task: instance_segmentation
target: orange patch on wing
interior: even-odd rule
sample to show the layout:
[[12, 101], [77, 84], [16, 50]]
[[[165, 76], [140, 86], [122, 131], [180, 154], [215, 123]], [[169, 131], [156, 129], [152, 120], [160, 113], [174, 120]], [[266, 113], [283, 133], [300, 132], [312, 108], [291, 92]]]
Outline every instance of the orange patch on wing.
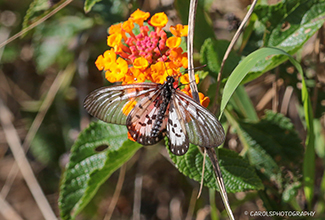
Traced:
[[130, 101], [126, 103], [122, 110], [122, 111], [124, 115], [128, 115], [133, 108], [134, 108], [137, 103], [134, 99], [131, 99]]
[[134, 142], [136, 142], [130, 134], [128, 131], [128, 139]]

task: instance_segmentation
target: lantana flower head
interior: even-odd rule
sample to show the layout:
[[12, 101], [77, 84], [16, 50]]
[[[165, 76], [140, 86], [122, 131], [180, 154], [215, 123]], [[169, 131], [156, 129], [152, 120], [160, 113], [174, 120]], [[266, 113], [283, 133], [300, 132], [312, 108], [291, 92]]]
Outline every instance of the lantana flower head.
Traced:
[[[109, 28], [107, 40], [107, 45], [111, 48], [98, 57], [95, 63], [99, 70], [104, 70], [106, 79], [111, 83], [118, 82], [122, 82], [122, 84], [139, 83], [146, 81], [150, 81], [161, 84], [165, 81], [167, 76], [173, 76], [178, 84], [179, 78], [182, 74], [180, 72], [180, 68], [187, 68], [188, 63], [187, 54], [180, 46], [183, 39], [182, 37], [187, 37], [188, 26], [179, 24], [170, 27], [170, 32], [174, 35], [168, 38], [164, 28], [168, 22], [168, 18], [164, 12], [156, 13], [150, 19], [150, 13], [138, 9], [132, 13], [127, 21], [113, 25]], [[189, 86], [185, 86], [183, 92], [191, 96]], [[189, 84], [188, 79], [180, 82], [184, 84]], [[128, 112], [132, 105], [124, 111]], [[203, 95], [202, 100], [206, 100]], [[203, 101], [202, 103], [207, 103], [207, 101]]]
[[[176, 34], [168, 38], [166, 33], [163, 29], [168, 22], [168, 18], [164, 12], [156, 13], [150, 18], [150, 13], [137, 9], [130, 17], [127, 21], [112, 25], [109, 29], [109, 35], [107, 38], [107, 45], [112, 48], [98, 57], [95, 63], [98, 69], [105, 71], [106, 79], [112, 83], [120, 81], [124, 84], [143, 82], [147, 80], [158, 83], [163, 83], [167, 75], [172, 75], [177, 80], [180, 75], [180, 68], [187, 68], [187, 53], [182, 50], [180, 46], [183, 36], [188, 35], [184, 31], [180, 34]], [[187, 26], [177, 25], [173, 30], [187, 30]]]

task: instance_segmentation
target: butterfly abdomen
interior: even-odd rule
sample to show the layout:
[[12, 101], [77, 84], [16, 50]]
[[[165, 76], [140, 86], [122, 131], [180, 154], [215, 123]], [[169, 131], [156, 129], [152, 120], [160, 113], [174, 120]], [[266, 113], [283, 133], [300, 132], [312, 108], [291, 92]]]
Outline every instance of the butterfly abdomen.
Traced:
[[152, 137], [157, 137], [158, 134], [163, 123], [164, 118], [168, 103], [164, 101], [161, 105], [157, 115], [156, 116], [157, 120], [156, 120], [152, 129], [151, 136]]
[[163, 100], [159, 107], [159, 110], [156, 116], [157, 118], [157, 119], [154, 124], [151, 134], [151, 137], [157, 137], [163, 123], [163, 121], [165, 117], [168, 105], [169, 105], [173, 91], [173, 88], [168, 85], [170, 84], [166, 83], [162, 86], [165, 86], [165, 88], [163, 91], [163, 96], [162, 94]]

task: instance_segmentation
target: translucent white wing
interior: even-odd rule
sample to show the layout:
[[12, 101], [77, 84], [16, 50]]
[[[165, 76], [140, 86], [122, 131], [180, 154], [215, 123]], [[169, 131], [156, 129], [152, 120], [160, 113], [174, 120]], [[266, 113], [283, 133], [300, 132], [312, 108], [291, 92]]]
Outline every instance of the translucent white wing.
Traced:
[[[154, 144], [161, 140], [166, 134], [166, 127], [169, 141], [169, 146], [172, 152], [177, 155], [184, 155], [188, 149], [190, 143], [200, 146], [209, 147], [216, 147], [223, 143], [225, 137], [223, 128], [215, 116], [188, 96], [178, 90], [174, 90], [170, 101], [164, 114], [159, 114], [159, 109], [165, 98], [164, 94], [165, 88], [163, 85], [154, 83], [142, 83], [138, 84], [120, 85], [101, 88], [96, 90], [87, 96], [84, 102], [85, 109], [92, 115], [106, 122], [111, 123], [126, 125], [131, 136], [136, 141], [144, 145], [149, 145]], [[157, 135], [152, 135], [153, 128], [156, 122], [158, 117], [162, 117], [161, 124], [157, 131]]]
[[184, 122], [185, 129], [190, 143], [194, 144], [199, 146], [212, 148], [220, 145], [224, 142], [225, 136], [223, 128], [221, 124], [214, 115], [205, 108], [196, 102], [190, 97], [178, 90], [176, 91], [173, 98], [173, 102], [177, 103], [178, 112]]
[[158, 88], [159, 84], [153, 83], [142, 83], [139, 84], [118, 85], [100, 88], [90, 93], [86, 98], [84, 102], [84, 106], [87, 111], [93, 116], [97, 118], [106, 122], [111, 123], [117, 124], [126, 125], [127, 111], [129, 104], [132, 108], [132, 103], [137, 103], [144, 98], [154, 96], [158, 92]]
[[186, 133], [185, 122], [180, 114], [181, 114], [178, 107], [178, 103], [173, 99], [170, 104], [169, 111], [169, 117], [167, 125], [167, 135], [169, 142], [168, 142], [170, 150], [173, 154], [178, 155], [182, 155], [186, 153], [189, 147], [189, 141], [188, 137]]
[[161, 85], [153, 95], [145, 97], [141, 100], [137, 104], [130, 113], [127, 118], [126, 123], [128, 130], [132, 138], [139, 143], [145, 145], [150, 145], [154, 144], [158, 142], [165, 136], [166, 126], [168, 118], [168, 111], [163, 115], [161, 115], [162, 119], [157, 135], [152, 136], [154, 126], [158, 120], [159, 115], [159, 110], [163, 101], [163, 95], [162, 97], [163, 90]]

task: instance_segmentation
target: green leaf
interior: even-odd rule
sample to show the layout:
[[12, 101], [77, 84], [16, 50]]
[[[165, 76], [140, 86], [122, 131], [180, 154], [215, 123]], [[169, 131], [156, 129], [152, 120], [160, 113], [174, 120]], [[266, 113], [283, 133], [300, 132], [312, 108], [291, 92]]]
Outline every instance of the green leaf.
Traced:
[[[214, 73], [216, 78], [220, 70], [222, 60], [227, 49], [229, 45], [229, 42], [225, 40], [214, 40], [210, 38], [209, 38], [204, 41], [204, 43], [201, 48], [200, 53], [200, 63], [205, 64], [206, 64], [210, 71]], [[223, 78], [228, 77], [233, 70], [239, 62], [240, 61], [240, 57], [233, 52], [235, 51], [231, 51], [228, 58], [225, 63], [222, 76]]]
[[315, 139], [315, 150], [318, 156], [324, 160], [325, 158], [325, 147], [324, 149], [325, 143], [324, 136], [321, 134], [323, 133], [322, 126], [320, 120], [316, 119], [314, 119], [314, 123]]
[[46, 0], [34, 0], [30, 5], [28, 9], [24, 18], [23, 25], [23, 29], [29, 26], [29, 24], [42, 17], [49, 13], [51, 11], [48, 11], [51, 7], [50, 1]]
[[60, 193], [59, 204], [61, 216], [62, 219], [73, 219], [82, 210], [95, 194], [100, 186], [109, 178], [111, 174], [129, 160], [141, 146], [134, 142], [128, 140], [126, 127], [106, 123], [99, 121], [90, 124], [88, 128], [82, 131], [72, 148], [69, 162], [63, 178]]
[[[98, 0], [86, 0], [84, 6], [84, 11], [87, 13], [91, 11], [91, 10], [95, 11], [99, 10], [102, 15], [102, 17], [106, 17], [106, 19], [110, 22], [115, 22], [120, 21], [125, 18], [125, 16], [129, 13], [130, 7], [130, 1], [128, 0], [104, 0], [106, 1]], [[134, 10], [136, 10], [136, 6], [135, 8], [136, 3], [134, 3], [133, 6]], [[117, 19], [111, 16], [119, 17], [121, 18]], [[122, 17], [119, 16], [123, 15], [122, 16]]]
[[[306, 125], [307, 129], [307, 135], [305, 145], [306, 145], [304, 162], [303, 166], [304, 186], [304, 190], [306, 199], [308, 203], [308, 207], [310, 211], [311, 210], [314, 191], [315, 173], [315, 137], [313, 121], [314, 121], [313, 113], [313, 109], [312, 109], [310, 97], [309, 98], [307, 87], [304, 78], [302, 78], [302, 99], [304, 108]], [[301, 69], [299, 72], [302, 73]]]
[[295, 182], [288, 184], [285, 188], [285, 189], [282, 194], [282, 201], [286, 203], [290, 202], [292, 200], [297, 196], [298, 192], [298, 191], [301, 187], [301, 182]]
[[[278, 4], [271, 6], [258, 6], [254, 12], [260, 20], [264, 21], [267, 28], [267, 33], [264, 38], [265, 46], [272, 47], [276, 47], [282, 49], [290, 54], [296, 53], [298, 49], [302, 47], [305, 42], [322, 26], [325, 20], [324, 16], [325, 14], [325, 2], [322, 0], [288, 0], [290, 1], [279, 2]], [[265, 13], [267, 9], [268, 13], [266, 15]]]
[[103, 1], [101, 0], [86, 0], [84, 6], [84, 10], [87, 14], [90, 10], [91, 12], [92, 7], [97, 3]]
[[248, 150], [246, 154], [251, 164], [253, 164], [267, 179], [277, 183], [278, 187], [282, 185], [283, 178], [282, 174], [281, 165], [292, 171], [293, 174], [298, 177], [301, 173], [301, 162], [303, 158], [303, 146], [301, 145], [301, 141], [292, 124], [289, 119], [280, 114], [274, 113], [271, 111], [266, 111], [265, 117], [259, 123], [250, 123], [240, 122], [241, 131], [244, 131], [244, 136], [249, 146]]
[[[310, 37], [312, 37], [317, 30], [322, 26], [325, 20], [325, 4], [324, 0], [290, 0], [286, 1], [283, 1], [271, 6], [267, 5], [257, 5], [254, 11], [260, 21], [265, 24], [264, 45], [266, 47], [275, 47], [283, 50], [292, 55], [298, 51]], [[266, 60], [260, 60], [256, 62], [254, 68], [245, 81], [246, 82], [253, 80], [265, 72], [272, 69], [287, 60], [289, 57], [279, 56], [275, 56]]]
[[279, 52], [281, 50], [277, 50], [272, 48], [262, 48], [256, 51], [255, 51], [243, 59], [237, 66], [233, 72], [232, 72], [227, 81], [224, 88], [220, 106], [220, 114], [219, 119], [220, 119], [224, 110], [232, 95], [244, 78], [252, 69], [256, 64], [258, 62], [262, 60], [265, 60], [269, 58], [269, 56], [273, 55], [276, 53], [283, 53], [283, 51]]
[[[256, 190], [263, 189], [263, 185], [261, 181], [256, 174], [254, 168], [250, 166], [248, 162], [243, 158], [233, 151], [222, 148], [218, 149], [219, 159], [220, 168], [223, 176], [226, 188], [228, 192], [239, 192], [247, 190]], [[190, 178], [195, 180], [199, 182], [201, 179], [202, 167], [203, 159], [203, 155], [195, 145], [190, 145], [188, 152], [182, 156], [176, 156], [169, 151], [169, 154], [179, 171]], [[215, 190], [219, 190], [218, 189], [215, 178], [213, 167], [209, 159], [206, 159], [206, 167], [204, 175], [204, 185]]]
[[233, 107], [237, 114], [239, 116], [243, 119], [246, 119], [252, 122], [257, 122], [259, 119], [257, 115], [256, 111], [243, 85], [239, 85], [235, 91], [230, 101], [231, 106]]

